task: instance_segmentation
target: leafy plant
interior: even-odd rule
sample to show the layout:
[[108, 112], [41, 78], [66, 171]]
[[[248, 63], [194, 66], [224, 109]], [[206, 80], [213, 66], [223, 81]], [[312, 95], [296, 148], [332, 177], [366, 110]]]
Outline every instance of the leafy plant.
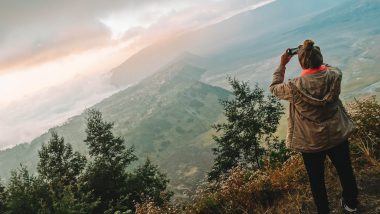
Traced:
[[226, 122], [213, 125], [216, 132], [222, 134], [212, 136], [218, 147], [212, 149], [215, 156], [215, 163], [209, 175], [210, 180], [218, 179], [221, 175], [226, 173], [230, 169], [237, 166], [243, 166], [249, 168], [261, 168], [262, 158], [265, 153], [263, 146], [265, 137], [271, 136], [276, 130], [279, 123], [280, 118], [283, 113], [283, 106], [276, 98], [270, 95], [264, 96], [264, 90], [257, 85], [252, 89], [249, 87], [248, 82], [241, 82], [228, 76], [228, 80], [232, 88], [234, 98], [221, 100], [221, 103], [224, 109], [224, 114], [226, 117]]
[[174, 194], [170, 191], [166, 191], [167, 186], [170, 180], [166, 178], [166, 175], [160, 172], [157, 165], [153, 165], [149, 158], [147, 158], [144, 164], [135, 169], [128, 180], [128, 191], [130, 195], [129, 199], [135, 203], [140, 203], [147, 200], [155, 202], [156, 204], [160, 206], [169, 201], [170, 197]]
[[53, 131], [47, 145], [43, 144], [41, 148], [38, 153], [39, 155], [39, 162], [37, 168], [40, 178], [49, 184], [51, 191], [56, 198], [61, 198], [64, 190], [65, 186], [77, 184], [79, 176], [83, 170], [86, 164], [86, 158], [78, 152], [73, 152], [72, 146], [68, 143], [66, 144], [63, 137], [59, 137], [57, 133]]
[[21, 166], [19, 169], [12, 171], [11, 177], [7, 186], [6, 193], [5, 204], [7, 213], [12, 214], [25, 214], [38, 213], [44, 210], [43, 214], [44, 213], [51, 213], [52, 202], [49, 193], [48, 185], [41, 179], [32, 175], [31, 176], [25, 166]]
[[284, 140], [279, 140], [278, 137], [272, 137], [268, 143], [267, 156], [268, 156], [269, 164], [272, 168], [275, 168], [280, 166], [293, 155], [295, 154], [295, 152], [287, 148]]
[[[127, 174], [126, 169], [131, 162], [137, 160], [137, 157], [133, 154], [134, 148], [132, 147], [127, 149], [124, 140], [120, 137], [115, 137], [112, 132], [113, 123], [107, 122], [103, 120], [101, 112], [94, 109], [89, 109], [87, 112], [88, 116], [87, 121], [87, 130], [86, 128], [87, 137], [85, 141], [89, 148], [89, 153], [93, 160], [89, 164], [83, 177], [84, 189], [86, 191], [92, 191], [95, 198], [100, 200], [93, 213], [103, 213], [107, 210], [112, 213], [118, 209], [118, 205], [123, 204], [121, 201], [126, 200], [126, 184], [128, 174]], [[109, 210], [112, 206], [115, 210]]]

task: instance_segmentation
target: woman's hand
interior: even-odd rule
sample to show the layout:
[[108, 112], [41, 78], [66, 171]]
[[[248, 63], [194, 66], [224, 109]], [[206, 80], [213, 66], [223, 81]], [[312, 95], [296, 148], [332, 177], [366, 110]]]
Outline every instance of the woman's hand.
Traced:
[[285, 52], [281, 57], [280, 65], [282, 66], [286, 66], [286, 65], [290, 60], [292, 57], [292, 55], [289, 55], [286, 50]]

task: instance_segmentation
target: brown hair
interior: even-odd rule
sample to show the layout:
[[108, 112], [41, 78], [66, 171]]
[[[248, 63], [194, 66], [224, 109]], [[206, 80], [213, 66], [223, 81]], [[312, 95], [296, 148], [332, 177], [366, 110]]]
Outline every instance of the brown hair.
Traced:
[[301, 66], [305, 69], [313, 68], [317, 68], [321, 65], [323, 64], [323, 57], [321, 53], [320, 49], [318, 46], [314, 46], [314, 41], [310, 40], [305, 40], [303, 44], [299, 46], [298, 56]]

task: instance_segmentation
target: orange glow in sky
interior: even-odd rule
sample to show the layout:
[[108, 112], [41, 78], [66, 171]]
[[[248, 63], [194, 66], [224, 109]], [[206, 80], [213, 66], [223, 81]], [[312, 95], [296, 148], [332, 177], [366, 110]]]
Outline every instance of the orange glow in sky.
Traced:
[[[118, 90], [109, 84], [103, 77], [109, 75], [111, 70], [145, 47], [163, 40], [169, 41], [177, 36], [223, 20], [247, 10], [251, 10], [270, 3], [275, 0], [241, 0], [237, 1], [227, 0], [188, 0], [179, 2], [170, 0], [159, 1], [139, 1], [134, 3], [127, 1], [117, 0], [105, 3], [97, 2], [98, 5], [83, 1], [76, 1], [64, 3], [42, 0], [38, 2], [26, 1], [22, 3], [15, 1], [0, 3], [0, 27], [6, 26], [0, 35], [0, 130], [5, 133], [0, 140], [0, 149], [6, 148], [19, 143], [28, 142], [51, 127], [78, 113], [85, 108], [98, 102], [107, 95]], [[70, 87], [78, 86], [84, 80], [92, 81], [96, 75], [101, 81], [92, 83], [91, 87], [104, 87], [108, 90], [101, 95], [94, 94], [89, 91], [69, 91]], [[67, 93], [82, 94], [82, 97], [89, 97], [88, 100], [77, 100], [73, 105], [77, 109], [71, 109], [68, 105], [61, 109], [69, 109], [65, 112], [52, 112], [47, 116], [45, 108], [50, 109], [65, 102], [68, 97], [75, 97]], [[52, 97], [57, 95], [53, 90], [67, 92], [53, 101]], [[1, 12], [1, 8], [7, 8], [6, 11]]]

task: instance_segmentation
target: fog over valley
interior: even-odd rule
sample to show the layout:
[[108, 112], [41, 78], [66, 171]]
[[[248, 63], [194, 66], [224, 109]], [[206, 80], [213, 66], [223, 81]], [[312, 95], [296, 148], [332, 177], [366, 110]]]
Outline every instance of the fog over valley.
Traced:
[[[2, 135], [0, 142], [0, 149], [8, 148], [20, 143], [27, 143], [50, 128], [61, 124], [69, 118], [79, 113], [115, 92], [135, 83], [135, 81], [120, 85], [114, 85], [110, 79], [112, 75], [110, 71], [126, 60], [135, 53], [155, 42], [168, 41], [180, 35], [221, 21], [237, 14], [259, 7], [274, 1], [183, 1], [179, 4], [173, 0], [155, 1], [115, 1], [108, 3], [101, 1], [76, 1], [54, 2], [43, 0], [37, 1], [2, 1], [0, 11], [0, 87], [0, 128]], [[133, 70], [134, 75], [140, 79], [146, 76], [143, 71]], [[14, 13], [9, 11], [19, 11]]]

